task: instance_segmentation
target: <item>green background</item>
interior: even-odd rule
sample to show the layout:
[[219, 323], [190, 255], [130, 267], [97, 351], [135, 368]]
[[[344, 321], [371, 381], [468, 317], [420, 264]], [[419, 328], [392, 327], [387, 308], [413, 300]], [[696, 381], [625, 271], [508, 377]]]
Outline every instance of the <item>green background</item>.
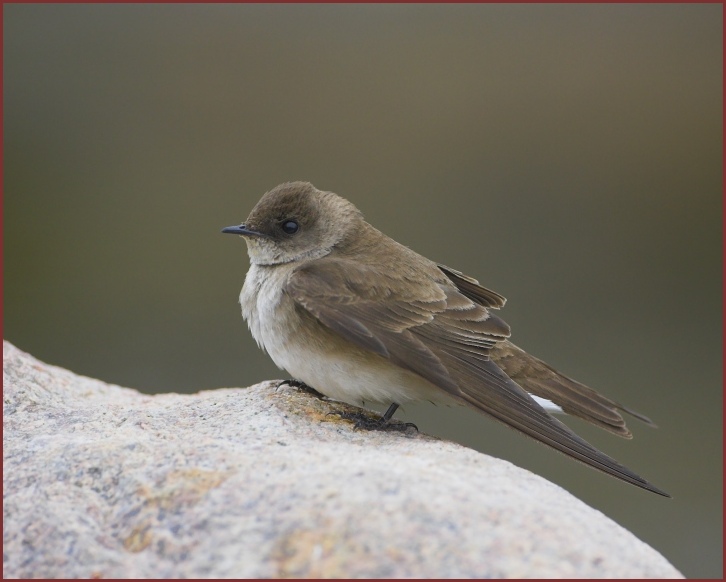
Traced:
[[236, 302], [248, 264], [242, 240], [220, 234], [221, 227], [241, 222], [262, 194], [282, 181], [302, 179], [351, 199], [376, 227], [422, 254], [467, 273], [509, 298], [501, 315], [512, 327], [514, 341], [564, 372], [652, 417], [661, 427], [654, 431], [633, 420], [634, 441], [624, 441], [575, 420], [570, 423], [583, 437], [675, 496], [665, 500], [592, 471], [470, 411], [409, 405], [400, 418], [416, 422], [420, 429], [511, 461], [556, 482], [654, 546], [688, 577], [720, 577], [722, 552], [722, 5], [25, 5], [4, 5], [4, 147], [5, 338], [37, 357], [80, 373], [148, 392], [190, 392], [285, 377], [253, 343]]

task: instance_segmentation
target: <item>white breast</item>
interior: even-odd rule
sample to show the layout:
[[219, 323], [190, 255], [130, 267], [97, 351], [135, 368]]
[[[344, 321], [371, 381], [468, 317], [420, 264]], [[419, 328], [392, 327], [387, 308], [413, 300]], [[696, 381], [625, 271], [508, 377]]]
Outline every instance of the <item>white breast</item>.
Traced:
[[252, 264], [248, 272], [239, 298], [243, 317], [247, 322], [253, 337], [261, 348], [269, 353], [270, 347], [274, 347], [278, 339], [287, 335], [286, 331], [280, 324], [281, 318], [278, 312], [283, 298], [282, 290], [288, 271]]
[[343, 340], [335, 341], [331, 333], [321, 327], [310, 330], [311, 320], [303, 321], [295, 308], [293, 301], [281, 291], [290, 270], [278, 267], [266, 267], [253, 264], [248, 272], [240, 297], [242, 312], [258, 345], [267, 352], [278, 367], [287, 371], [292, 377], [305, 383], [331, 398], [358, 405], [368, 402], [388, 404], [395, 402], [400, 404], [411, 400], [449, 401], [444, 392], [420, 377], [391, 363], [380, 356], [365, 351]]

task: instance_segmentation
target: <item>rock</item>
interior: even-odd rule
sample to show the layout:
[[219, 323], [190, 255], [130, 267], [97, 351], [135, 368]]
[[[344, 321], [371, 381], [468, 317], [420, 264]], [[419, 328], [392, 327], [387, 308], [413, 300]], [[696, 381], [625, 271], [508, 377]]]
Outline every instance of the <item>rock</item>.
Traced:
[[356, 410], [271, 381], [247, 388], [218, 389], [191, 395], [167, 394], [152, 396], [87, 378], [41, 362], [4, 342], [4, 578], [125, 578], [410, 577], [433, 578], [468, 577], [683, 577], [661, 555], [615, 523], [555, 485], [509, 463], [414, 431], [372, 432], [354, 429], [352, 423], [330, 412]]

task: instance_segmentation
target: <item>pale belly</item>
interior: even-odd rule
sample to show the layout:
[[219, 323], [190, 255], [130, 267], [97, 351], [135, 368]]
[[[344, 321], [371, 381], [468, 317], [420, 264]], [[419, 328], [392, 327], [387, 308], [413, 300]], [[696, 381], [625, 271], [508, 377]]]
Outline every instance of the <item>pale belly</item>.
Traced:
[[[281, 292], [286, 274], [283, 268], [265, 272], [252, 264], [240, 296], [242, 312], [258, 345], [267, 352], [276, 365], [287, 372], [295, 379], [303, 382], [328, 397], [355, 405], [362, 405], [366, 403], [399, 404], [414, 401], [427, 401], [449, 405], [460, 404], [447, 393], [414, 373], [393, 364], [385, 358], [362, 349], [341, 338], [310, 316], [306, 316], [296, 309], [292, 300]], [[536, 401], [548, 411], [562, 413], [561, 408], [547, 400], [533, 396]]]
[[327, 352], [320, 349], [313, 350], [290, 342], [285, 350], [268, 350], [273, 360], [279, 367], [288, 371], [294, 378], [302, 381], [329, 397], [356, 405], [362, 405], [368, 402], [388, 404], [422, 400], [437, 402], [448, 401], [444, 391], [432, 385], [422, 378], [389, 362], [380, 356], [373, 355], [369, 357], [363, 356], [354, 349], [347, 352], [335, 350]]
[[359, 406], [367, 402], [387, 404], [424, 400], [452, 404], [446, 393], [414, 373], [394, 365], [384, 357], [366, 351], [340, 338], [311, 317], [301, 316], [290, 298], [281, 293], [285, 275], [273, 276], [269, 273], [262, 274], [259, 267], [253, 265], [248, 273], [240, 298], [243, 314], [258, 345], [266, 351], [277, 366], [287, 371], [293, 378], [301, 381], [328, 397]]

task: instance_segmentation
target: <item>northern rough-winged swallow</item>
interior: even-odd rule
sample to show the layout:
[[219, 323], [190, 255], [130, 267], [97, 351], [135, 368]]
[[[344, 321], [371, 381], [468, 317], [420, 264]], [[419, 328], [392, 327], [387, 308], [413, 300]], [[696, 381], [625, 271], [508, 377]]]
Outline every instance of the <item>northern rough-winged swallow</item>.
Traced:
[[400, 403], [421, 400], [463, 404], [474, 408], [586, 464], [639, 487], [664, 496], [670, 496], [585, 441], [546, 411], [573, 414], [622, 437], [632, 438], [621, 413], [625, 412], [651, 425], [651, 420], [563, 375], [508, 341], [510, 327], [491, 310], [503, 307], [505, 298], [460, 272], [430, 260], [391, 239], [366, 222], [355, 205], [333, 193], [321, 191], [306, 182], [288, 182], [266, 192], [242, 225], [224, 228], [222, 232], [241, 235], [246, 241], [251, 263], [240, 297], [242, 312], [256, 341], [279, 367], [325, 396], [352, 404], [372, 402], [390, 405], [381, 422], [387, 423]]

